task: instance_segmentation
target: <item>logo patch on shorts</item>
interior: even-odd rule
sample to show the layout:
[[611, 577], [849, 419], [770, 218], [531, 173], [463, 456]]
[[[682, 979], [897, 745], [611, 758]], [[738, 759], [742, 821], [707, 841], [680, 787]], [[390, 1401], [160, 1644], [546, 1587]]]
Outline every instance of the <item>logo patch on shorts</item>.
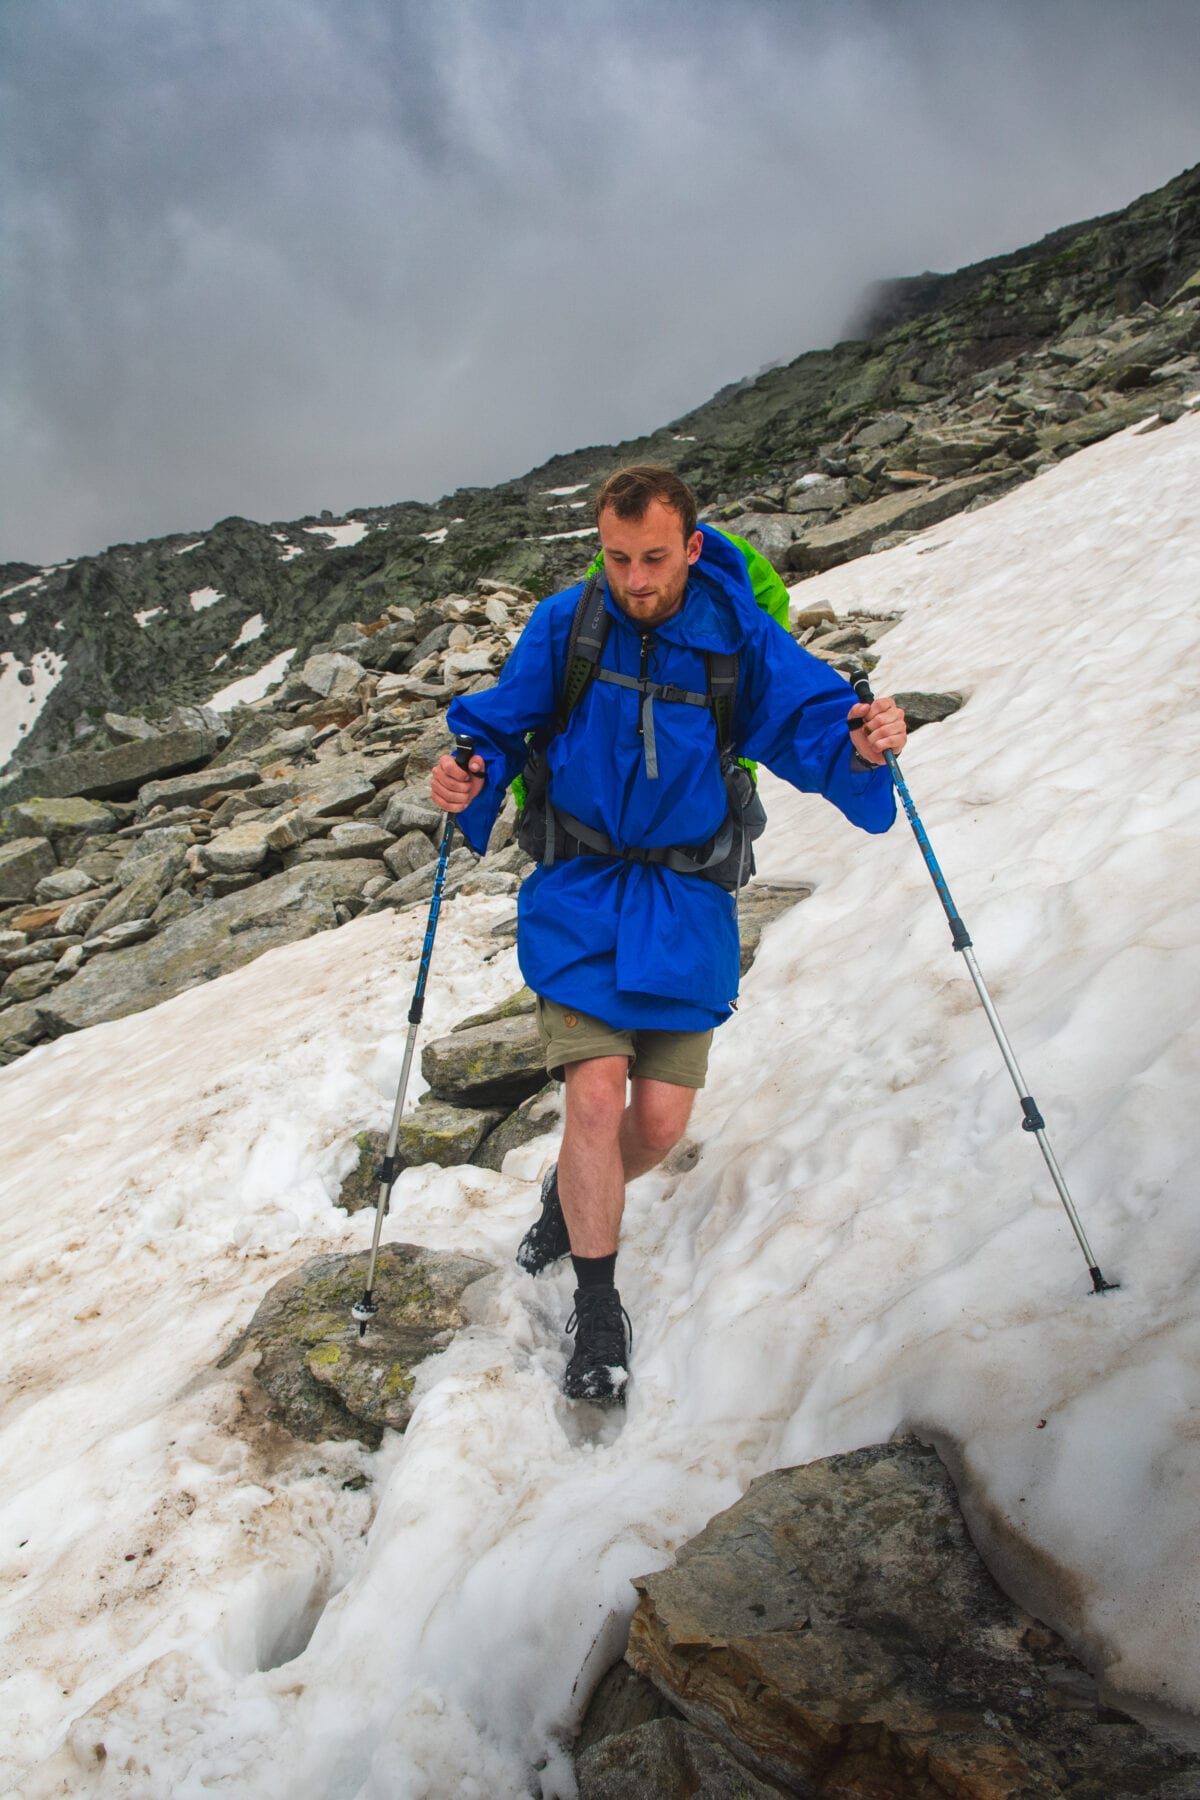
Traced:
[[578, 1021], [577, 1015], [573, 1013], [563, 1013], [563, 1023], [568, 1028], [573, 1028], [577, 1025]]

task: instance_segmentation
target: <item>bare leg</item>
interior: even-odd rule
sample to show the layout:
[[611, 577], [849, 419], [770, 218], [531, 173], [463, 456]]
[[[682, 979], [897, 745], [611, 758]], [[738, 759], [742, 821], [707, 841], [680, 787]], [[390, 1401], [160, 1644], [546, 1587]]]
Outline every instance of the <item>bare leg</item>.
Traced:
[[617, 1250], [626, 1183], [653, 1168], [678, 1140], [686, 1126], [694, 1099], [694, 1090], [644, 1078], [633, 1080], [631, 1104], [625, 1105], [627, 1058], [616, 1056], [590, 1059], [565, 1066], [566, 1122], [558, 1161], [559, 1193], [574, 1254], [589, 1258], [611, 1255]]

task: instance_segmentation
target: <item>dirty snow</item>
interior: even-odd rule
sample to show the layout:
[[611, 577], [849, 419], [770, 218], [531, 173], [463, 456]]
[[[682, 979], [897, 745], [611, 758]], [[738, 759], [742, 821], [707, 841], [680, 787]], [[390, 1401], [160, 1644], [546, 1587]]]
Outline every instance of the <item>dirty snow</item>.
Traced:
[[[381, 914], [288, 948], [141, 1016], [57, 1040], [0, 1075], [4, 1409], [0, 1419], [4, 1783], [19, 1795], [254, 1800], [497, 1800], [570, 1795], [569, 1736], [593, 1685], [623, 1644], [635, 1575], [654, 1569], [759, 1472], [919, 1430], [952, 1457], [971, 1526], [1002, 1579], [1134, 1703], [1200, 1712], [1200, 1617], [1195, 1497], [1200, 1488], [1200, 1245], [1195, 1228], [1199, 782], [1191, 670], [1200, 575], [1200, 416], [1159, 431], [1110, 439], [982, 511], [804, 585], [805, 600], [905, 613], [881, 644], [876, 689], [953, 688], [968, 697], [959, 715], [914, 737], [904, 768], [1104, 1270], [1121, 1291], [1097, 1298], [906, 826], [874, 840], [767, 776], [763, 874], [812, 881], [815, 894], [769, 929], [735, 1015], [719, 1033], [692, 1129], [700, 1159], [687, 1174], [652, 1174], [631, 1189], [618, 1277], [637, 1335], [627, 1417], [595, 1420], [560, 1397], [570, 1273], [529, 1279], [511, 1261], [553, 1144], [544, 1139], [509, 1158], [505, 1171], [413, 1169], [399, 1179], [385, 1235], [490, 1256], [501, 1271], [482, 1322], [425, 1369], [412, 1426], [378, 1453], [281, 1443], [241, 1399], [247, 1372], [213, 1365], [273, 1281], [317, 1250], [366, 1247], [371, 1220], [333, 1205], [359, 1129], [387, 1121], [425, 919]], [[459, 897], [444, 910], [430, 980], [426, 1038], [516, 987], [513, 953], [482, 960], [505, 900]]]

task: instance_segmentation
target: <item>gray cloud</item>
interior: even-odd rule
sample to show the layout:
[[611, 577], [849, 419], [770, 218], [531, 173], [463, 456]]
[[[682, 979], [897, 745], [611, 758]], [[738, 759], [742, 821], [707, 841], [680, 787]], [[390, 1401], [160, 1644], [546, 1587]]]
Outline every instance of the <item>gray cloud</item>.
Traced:
[[0, 394], [5, 500], [0, 556], [51, 559], [243, 512], [266, 518], [439, 493], [516, 474], [554, 452], [650, 429], [763, 363], [836, 339], [865, 283], [880, 275], [959, 266], [1129, 200], [1193, 162], [1200, 12], [1190, 0], [1153, 0], [1134, 11], [1106, 0], [794, 0], [636, 4], [631, 0], [445, 0], [437, 9], [401, 0], [8, 0], [0, 30], [6, 178], [3, 275], [8, 354]]

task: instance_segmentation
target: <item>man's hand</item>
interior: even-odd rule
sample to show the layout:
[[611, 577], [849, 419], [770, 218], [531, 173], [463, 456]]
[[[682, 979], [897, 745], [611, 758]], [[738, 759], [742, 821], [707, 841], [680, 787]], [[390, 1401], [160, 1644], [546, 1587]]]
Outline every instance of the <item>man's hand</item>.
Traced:
[[860, 702], [851, 708], [848, 717], [853, 746], [862, 759], [878, 765], [882, 764], [888, 751], [899, 754], [906, 744], [907, 733], [904, 713], [892, 697], [877, 697], [868, 704]]
[[431, 794], [434, 803], [441, 811], [456, 815], [465, 809], [476, 797], [483, 787], [486, 769], [483, 759], [476, 755], [471, 758], [468, 772], [460, 768], [452, 755], [446, 754], [434, 765], [431, 776]]

